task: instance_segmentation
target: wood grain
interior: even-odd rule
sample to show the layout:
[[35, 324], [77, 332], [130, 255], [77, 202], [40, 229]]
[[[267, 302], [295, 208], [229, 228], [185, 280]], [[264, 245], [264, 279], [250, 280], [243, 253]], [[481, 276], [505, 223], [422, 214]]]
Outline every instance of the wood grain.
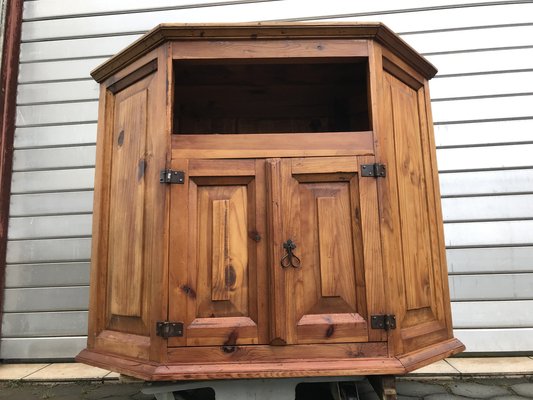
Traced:
[[[261, 224], [258, 218], [256, 202], [263, 196], [254, 177], [264, 173], [263, 166], [249, 160], [196, 160], [185, 163], [178, 160], [175, 165], [185, 171], [186, 184], [172, 192], [172, 203], [177, 207], [182, 203], [188, 210], [188, 224], [180, 215], [175, 216], [182, 223], [171, 226], [171, 241], [177, 238], [183, 241], [176, 246], [184, 248], [184, 252], [175, 253], [171, 259], [171, 297], [177, 300], [171, 302], [170, 312], [173, 320], [185, 322], [185, 340], [173, 339], [170, 345], [222, 345], [233, 346], [237, 344], [258, 342], [258, 293], [265, 297], [265, 284], [257, 280], [257, 264], [263, 262], [256, 255], [258, 241], [252, 240]], [[184, 254], [187, 254], [187, 264], [183, 264]], [[177, 270], [181, 265], [186, 270]]]
[[[417, 93], [411, 88], [389, 75], [390, 79], [391, 100], [393, 105], [394, 136], [396, 151], [396, 162], [395, 169], [397, 173], [399, 204], [404, 271], [405, 276], [407, 309], [415, 309], [429, 305], [430, 292], [431, 244], [429, 239], [428, 212], [425, 175], [419, 124], [419, 116], [417, 100]], [[419, 218], [410, 218], [418, 213]]]
[[[437, 70], [384, 25], [377, 23], [342, 23], [330, 24], [316, 23], [300, 24], [277, 23], [218, 25], [162, 24], [121, 52], [92, 72], [92, 76], [99, 82], [127, 65], [144, 53], [158, 46], [165, 41], [175, 40], [173, 52], [176, 57], [191, 58], [248, 58], [257, 57], [261, 58], [274, 57], [292, 58], [297, 57], [346, 56], [350, 57], [367, 55], [366, 40], [374, 40], [384, 44], [392, 49], [396, 55], [430, 79]], [[222, 53], [216, 39], [227, 42], [238, 38], [235, 54]], [[251, 51], [244, 51], [248, 45], [243, 39], [253, 38], [253, 45], [271, 44], [262, 51], [256, 51], [254, 46]], [[289, 39], [298, 46], [279, 47], [279, 40], [268, 41], [268, 39]], [[325, 46], [321, 39], [328, 37], [336, 46]], [[214, 44], [209, 55], [209, 43]]]
[[281, 198], [282, 194], [281, 163], [281, 159], [277, 158], [273, 159], [267, 159], [265, 164], [266, 172], [266, 194], [267, 198], [266, 207], [266, 211], [269, 216], [267, 221], [268, 237], [270, 246], [268, 250], [269, 294], [269, 343], [278, 345], [287, 343], [287, 309], [285, 285], [285, 275], [279, 264], [283, 256], [282, 249], [283, 238], [282, 225], [282, 219]]
[[309, 360], [316, 359], [323, 360], [346, 359], [369, 358], [387, 358], [387, 346], [386, 342], [375, 342], [373, 343], [330, 343], [326, 345], [322, 344], [304, 344], [296, 346], [245, 345], [238, 345], [233, 352], [226, 352], [220, 347], [202, 347], [204, 348], [178, 347], [169, 349], [169, 362], [178, 363], [197, 363], [199, 359], [208, 359], [212, 362], [253, 362], [251, 361], [263, 362], [267, 361], [276, 362], [292, 360]]
[[[165, 230], [163, 220], [166, 204], [164, 187], [159, 184], [159, 170], [164, 164], [165, 160], [152, 155], [161, 153], [161, 148], [168, 147], [170, 140], [166, 134], [164, 121], [151, 116], [158, 115], [165, 98], [160, 93], [165, 86], [160, 74], [153, 73], [138, 80], [133, 80], [114, 95], [107, 87], [120, 78], [120, 74], [101, 85], [99, 131], [98, 135], [97, 158], [98, 171], [96, 175], [93, 228], [93, 251], [91, 273], [91, 287], [88, 347], [100, 351], [147, 359], [161, 360], [161, 349], [153, 327], [156, 320], [162, 320], [159, 311], [165, 305], [166, 293], [160, 293], [159, 286], [164, 283], [163, 262], [165, 250], [159, 247], [164, 241]], [[159, 65], [165, 58], [163, 53], [156, 51]], [[133, 72], [138, 67], [132, 64], [126, 74]], [[157, 293], [157, 305], [151, 297], [151, 293]], [[152, 282], [158, 286], [158, 290], [153, 291]], [[155, 135], [151, 133], [149, 139], [146, 132], [159, 132]]]
[[283, 157], [320, 156], [365, 155], [373, 154], [373, 145], [372, 132], [364, 131], [362, 132], [301, 133], [285, 134], [268, 134], [254, 135], [250, 134], [198, 135], [172, 135], [172, 158], [260, 158]]
[[112, 147], [113, 113], [114, 96], [106, 90], [103, 83], [100, 87], [99, 116], [97, 136], [96, 167], [94, 186], [92, 234], [91, 251], [90, 291], [88, 329], [88, 349], [94, 349], [96, 336], [105, 328], [105, 323], [108, 306], [102, 308], [101, 304], [107, 304], [107, 276], [108, 272], [107, 261], [107, 248], [108, 244], [107, 237], [109, 214], [109, 208], [107, 204], [109, 196], [110, 162], [110, 155]]
[[335, 215], [336, 202], [334, 197], [317, 197], [318, 225], [319, 228], [318, 233], [321, 282], [321, 293], [322, 297], [335, 297], [339, 295], [337, 288], [337, 284], [339, 284], [338, 274], [335, 267], [340, 264], [338, 258], [340, 254], [337, 241], [336, 222], [331, 216]]
[[149, 359], [150, 345], [149, 337], [108, 330], [103, 330], [95, 339], [95, 348], [97, 348], [103, 352], [115, 354], [121, 354], [125, 356], [145, 360]]
[[[117, 100], [116, 123], [113, 139], [113, 162], [111, 176], [111, 184], [113, 191], [110, 202], [110, 225], [109, 240], [113, 249], [109, 254], [108, 264], [111, 272], [111, 313], [116, 315], [133, 316], [139, 317], [141, 313], [141, 294], [142, 280], [144, 237], [143, 225], [144, 217], [144, 178], [146, 143], [147, 91], [143, 90], [121, 100]], [[136, 173], [136, 179], [132, 178], [131, 173]]]
[[230, 274], [225, 270], [230, 266], [228, 228], [229, 200], [213, 200], [212, 205], [213, 220], [212, 227], [212, 245], [211, 243], [212, 259], [211, 263], [213, 283], [212, 288], [212, 301], [223, 300], [229, 300], [229, 294], [228, 292], [230, 288], [226, 282], [226, 276]]
[[[282, 24], [193, 27], [181, 25], [162, 25], [94, 73], [106, 81], [102, 87], [96, 184], [96, 263], [91, 276], [98, 282], [91, 299], [90, 350], [82, 352], [79, 359], [147, 380], [267, 378], [306, 376], [393, 375], [463, 349], [452, 337], [444, 258], [434, 150], [426, 79], [436, 71], [381, 24], [302, 25]], [[183, 337], [157, 338], [154, 323], [164, 320], [184, 323]], [[381, 314], [395, 314], [399, 328], [388, 332], [370, 328], [369, 317]], [[167, 167], [184, 172], [184, 184], [160, 185], [158, 171]], [[362, 164], [386, 163], [386, 178], [361, 177]], [[157, 54], [157, 70], [149, 63]], [[291, 240], [295, 247], [289, 251], [284, 244]]]
[[[85, 350], [77, 357], [78, 361], [85, 362], [103, 368], [112, 368], [116, 371], [127, 375], [150, 381], [183, 380], [233, 379], [256, 378], [280, 378], [314, 376], [351, 376], [385, 374], [405, 374], [405, 368], [397, 359], [366, 357], [359, 358], [319, 359], [315, 360], [297, 359], [273, 362], [265, 361], [252, 363], [248, 362], [213, 363], [195, 363], [191, 364], [174, 362], [163, 365], [151, 362], [140, 363], [134, 359]], [[305, 348], [308, 352], [313, 349]]]
[[[361, 244], [360, 226], [352, 220], [352, 209], [358, 208], [359, 197], [356, 172], [358, 167], [357, 159], [339, 158], [302, 158], [281, 160], [280, 179], [282, 183], [281, 202], [283, 240], [291, 239], [297, 246], [294, 252], [301, 260], [301, 268], [285, 268], [284, 275], [286, 298], [287, 318], [287, 337], [300, 343], [322, 343], [345, 341], [368, 341], [368, 327], [362, 315], [366, 315], [366, 304], [363, 278], [363, 265], [360, 248]], [[295, 174], [293, 167], [302, 174]]]
[[[380, 187], [381, 195], [384, 201], [380, 205], [380, 211], [388, 223], [382, 225], [382, 232], [385, 264], [392, 277], [398, 284], [394, 297], [389, 300], [394, 307], [397, 318], [400, 322], [400, 331], [392, 333], [394, 351], [399, 353], [426, 346], [449, 338], [450, 331], [446, 329], [446, 316], [450, 312], [443, 299], [447, 296], [442, 285], [442, 273], [444, 266], [440, 263], [441, 252], [434, 226], [440, 222], [440, 214], [435, 214], [433, 182], [437, 173], [428, 166], [432, 163], [430, 153], [434, 152], [429, 145], [426, 111], [426, 101], [423, 90], [412, 88], [386, 70], [383, 74], [383, 87], [379, 88], [382, 92], [380, 107], [384, 110], [392, 110], [391, 114], [383, 113], [378, 128], [391, 133], [391, 137], [385, 134], [379, 135], [377, 154], [384, 158], [389, 166], [393, 164], [390, 174]], [[402, 256], [400, 268], [389, 269], [389, 263], [398, 263], [393, 260], [394, 254]], [[428, 191], [428, 181], [431, 187]]]

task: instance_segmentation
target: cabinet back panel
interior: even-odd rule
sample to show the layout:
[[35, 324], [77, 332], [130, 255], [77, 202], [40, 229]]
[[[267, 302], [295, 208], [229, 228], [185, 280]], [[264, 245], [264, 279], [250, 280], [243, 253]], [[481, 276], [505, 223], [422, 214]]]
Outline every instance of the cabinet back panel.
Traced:
[[227, 64], [205, 64], [178, 62], [174, 64], [175, 72], [174, 132], [185, 134], [216, 133], [277, 133], [358, 131], [370, 129], [367, 101], [366, 77], [367, 71], [366, 62], [350, 58], [351, 62], [321, 63], [281, 63]]

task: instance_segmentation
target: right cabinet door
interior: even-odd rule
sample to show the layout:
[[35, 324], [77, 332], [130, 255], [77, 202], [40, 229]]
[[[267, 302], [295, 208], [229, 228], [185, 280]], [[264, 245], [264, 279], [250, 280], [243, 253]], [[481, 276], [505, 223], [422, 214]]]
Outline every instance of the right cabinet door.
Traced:
[[272, 243], [270, 254], [271, 290], [271, 321], [270, 338], [272, 344], [360, 342], [385, 340], [384, 333], [370, 329], [369, 316], [374, 313], [382, 312], [383, 306], [381, 259], [376, 183], [374, 178], [360, 178], [360, 165], [371, 158], [353, 157], [322, 157], [318, 158], [284, 158], [267, 160], [267, 197], [269, 233]]
[[439, 234], [442, 224], [440, 213], [436, 167], [433, 158], [435, 153], [430, 140], [429, 121], [426, 108], [427, 102], [423, 86], [413, 87], [385, 70], [383, 76], [383, 100], [382, 110], [386, 111], [382, 133], [387, 165], [387, 177], [379, 182], [384, 254], [384, 258], [391, 283], [388, 292], [391, 304], [397, 319], [398, 329], [394, 331], [392, 339], [397, 353], [406, 353], [443, 340], [450, 336], [446, 321], [449, 302], [443, 248]]

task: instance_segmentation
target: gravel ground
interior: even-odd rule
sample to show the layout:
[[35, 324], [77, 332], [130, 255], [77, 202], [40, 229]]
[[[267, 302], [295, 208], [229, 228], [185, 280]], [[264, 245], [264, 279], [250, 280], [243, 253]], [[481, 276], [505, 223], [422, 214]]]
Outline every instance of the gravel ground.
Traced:
[[[436, 379], [426, 378], [399, 378], [397, 382], [398, 400], [438, 400], [459, 399], [508, 400], [533, 399], [533, 376], [517, 378], [500, 378], [496, 377], [480, 379], [473, 379], [440, 377]], [[114, 381], [98, 382], [40, 383], [40, 384], [17, 381], [0, 382], [0, 399], [21, 400], [41, 400], [45, 399], [58, 400], [96, 400], [100, 399], [113, 400], [143, 400], [154, 399], [153, 395], [142, 394], [143, 383], [127, 383]], [[298, 391], [299, 395], [298, 399], [307, 400], [327, 400], [331, 398], [325, 385], [314, 384]], [[365, 380], [357, 383], [357, 389], [360, 400], [378, 400], [369, 383]], [[212, 400], [213, 396], [210, 389], [194, 393], [184, 393], [182, 397], [188, 400]]]

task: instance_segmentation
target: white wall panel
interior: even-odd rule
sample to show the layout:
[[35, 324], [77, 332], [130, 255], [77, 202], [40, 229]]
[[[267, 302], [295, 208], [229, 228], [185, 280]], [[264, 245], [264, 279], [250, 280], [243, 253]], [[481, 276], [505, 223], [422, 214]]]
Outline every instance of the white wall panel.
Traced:
[[506, 143], [529, 142], [533, 142], [533, 119], [526, 119], [524, 120], [492, 121], [488, 122], [470, 123], [442, 125], [437, 125], [434, 127], [436, 139], [436, 145], [441, 147], [448, 146], [470, 146], [474, 145]]
[[15, 194], [21, 193], [46, 192], [68, 190], [79, 190], [92, 189], [94, 186], [94, 168], [85, 168], [83, 169], [55, 170], [49, 171], [14, 172], [12, 178], [12, 185], [11, 192]]
[[92, 14], [100, 14], [130, 12], [136, 12], [153, 9], [169, 9], [181, 7], [196, 7], [203, 5], [239, 2], [234, 0], [137, 0], [133, 2], [130, 0], [115, 0], [111, 1], [103, 0], [92, 0], [88, 2], [84, 0], [69, 0], [67, 3], [62, 0], [42, 0], [26, 2], [23, 16], [25, 20], [46, 18], [63, 17]]
[[[498, 274], [476, 275], [453, 275], [449, 277], [450, 295], [452, 301], [501, 300], [533, 300], [533, 273], [525, 273], [521, 274]], [[475, 307], [471, 307], [471, 312], [475, 312]]]
[[515, 170], [507, 170], [485, 171], [454, 173], [442, 173], [439, 177], [442, 196], [454, 196], [513, 193], [533, 193], [533, 169], [517, 169]]
[[445, 240], [446, 246], [451, 247], [486, 246], [533, 244], [533, 220], [520, 220], [518, 221], [497, 221], [479, 222], [457, 223], [444, 223]]
[[443, 217], [446, 222], [457, 221], [501, 219], [521, 219], [528, 218], [533, 219], [533, 194], [527, 195], [499, 196], [464, 197], [456, 198], [442, 198], [442, 205]]
[[64, 214], [87, 213], [92, 212], [93, 200], [93, 191], [68, 192], [12, 195], [10, 201], [10, 216], [15, 217], [47, 215]]
[[491, 169], [512, 168], [529, 167], [533, 166], [533, 144], [521, 144], [519, 145], [487, 146], [477, 147], [455, 148], [447, 148], [437, 150], [437, 158], [439, 171], [451, 171], [481, 169]]
[[7, 242], [7, 251], [6, 262], [10, 264], [47, 262], [86, 261], [90, 259], [91, 247], [91, 238], [70, 238], [68, 239], [55, 239], [33, 240], [12, 240]]
[[17, 100], [17, 104], [22, 105], [39, 103], [54, 102], [79, 101], [98, 100], [99, 89], [99, 85], [91, 79], [80, 81], [53, 82], [47, 83], [25, 84], [20, 84], [18, 88]]
[[30, 264], [11, 264], [6, 267], [6, 280], [5, 284], [7, 288], [33, 287], [60, 286], [77, 286], [89, 284], [89, 272], [90, 266], [89, 262], [71, 262], [69, 263], [52, 263]]
[[69, 145], [96, 144], [96, 123], [86, 123], [84, 124], [58, 125], [50, 126], [17, 127], [15, 131], [14, 145], [15, 149], [19, 149], [41, 147], [59, 147]]
[[[328, 20], [331, 15], [335, 16], [334, 21], [361, 21], [375, 20], [382, 21], [398, 32], [460, 28], [471, 25], [472, 20], [476, 20], [476, 26], [487, 26], [507, 24], [521, 24], [530, 22], [528, 15], [533, 12], [533, 6], [529, 4], [497, 5], [484, 7], [481, 14], [478, 9], [461, 7], [435, 10], [424, 4], [407, 13], [390, 13], [380, 14], [373, 10], [372, 15], [353, 16], [354, 8], [350, 3], [338, 1], [324, 3], [318, 2], [312, 3], [299, 0], [286, 0], [282, 2], [277, 1], [223, 5], [219, 5], [215, 7], [183, 8], [166, 9], [158, 11], [151, 11], [145, 8], [142, 13], [109, 13], [92, 16], [85, 14], [79, 17], [64, 18], [56, 20], [37, 20], [25, 22], [22, 39], [28, 41], [85, 36], [112, 35], [134, 32], [145, 32], [160, 23], [175, 22], [197, 23], [204, 22], [237, 22], [267, 20], [317, 20]], [[405, 8], [405, 3], [398, 8]]]
[[[138, 0], [134, 2], [128, 0], [115, 0], [111, 2], [104, 0], [93, 0], [89, 3], [83, 0], [70, 0], [67, 4], [61, 0], [40, 0], [36, 2], [26, 2], [24, 9], [24, 20], [34, 19], [110, 13], [131, 12], [138, 12], [151, 9], [171, 9], [181, 7], [204, 5], [217, 3], [232, 2], [236, 3], [240, 1], [230, 0]], [[396, 0], [381, 0], [377, 2], [361, 3], [356, 6], [343, 0], [331, 0], [327, 2], [310, 2], [306, 0], [285, 0], [280, 5], [289, 9], [295, 16], [312, 15], [350, 14], [355, 13], [374, 13], [382, 11], [419, 9], [424, 7], [430, 9], [436, 7], [444, 7], [473, 5], [480, 5], [479, 1], [473, 0], [425, 0], [422, 6], [419, 0], [404, 0], [400, 2]], [[501, 3], [497, 0], [486, 0], [484, 4]]]
[[2, 334], [4, 338], [15, 337], [72, 336], [79, 336], [87, 334], [87, 311], [77, 311], [75, 312], [54, 312], [32, 313], [6, 313], [2, 321]]
[[82, 215], [67, 215], [53, 216], [31, 217], [14, 217], [9, 219], [8, 236], [8, 240], [31, 239], [53, 238], [66, 237], [76, 237], [91, 236], [92, 214], [84, 214]]
[[224, 6], [145, 12], [141, 14], [134, 13], [103, 15], [99, 16], [25, 22], [21, 40], [26, 41], [57, 39], [76, 37], [107, 36], [127, 34], [142, 33], [161, 23], [181, 22], [185, 23], [212, 22], [241, 22], [273, 19], [287, 11], [289, 16], [291, 9], [281, 2], [262, 2]]
[[86, 347], [87, 341], [86, 335], [78, 337], [58, 337], [26, 338], [8, 338], [0, 340], [0, 358], [8, 360], [13, 359], [17, 360], [20, 359], [71, 359]]
[[455, 329], [482, 328], [533, 328], [533, 300], [517, 300], [515, 301], [490, 301], [468, 302], [458, 302], [452, 303], [452, 313]]
[[356, 17], [342, 16], [353, 13], [354, 6], [346, 2], [336, 2], [334, 7], [329, 3], [305, 3], [305, 8], [301, 0], [287, 0], [282, 2], [264, 2], [248, 4], [236, 4], [223, 6], [179, 9], [158, 11], [146, 11], [141, 14], [131, 13], [76, 17], [56, 20], [41, 20], [25, 22], [22, 39], [28, 41], [85, 36], [114, 35], [126, 33], [147, 31], [159, 23], [180, 22], [194, 23], [207, 22], [236, 22], [295, 19], [324, 19], [324, 16], [336, 15], [334, 21], [360, 21], [377, 20], [385, 23], [397, 32], [402, 32], [460, 28], [471, 25], [472, 20], [476, 20], [476, 26], [488, 26], [502, 24], [521, 24], [530, 22], [529, 16], [533, 11], [533, 4], [524, 4], [484, 7], [481, 14], [478, 9], [466, 8], [454, 8], [443, 10], [433, 10], [427, 7], [422, 11], [397, 14], [382, 14], [364, 15]]
[[533, 95], [511, 96], [491, 98], [461, 99], [450, 101], [440, 101], [432, 103], [433, 118], [435, 123], [441, 123], [502, 119], [533, 117]]
[[95, 145], [88, 146], [79, 146], [56, 148], [46, 148], [18, 150], [14, 152], [13, 161], [13, 171], [21, 171], [45, 169], [77, 168], [94, 167], [95, 161]]
[[20, 64], [18, 82], [23, 83], [51, 81], [57, 81], [77, 79], [90, 79], [90, 71], [108, 59], [106, 58], [91, 58], [89, 59], [65, 60], [56, 61], [34, 62]]
[[449, 274], [476, 274], [509, 273], [533, 272], [533, 246], [529, 247], [510, 247], [478, 248], [448, 249], [446, 252]]
[[[424, 2], [412, 11], [400, 13], [375, 13], [371, 15], [349, 16], [338, 15], [333, 18], [319, 19], [333, 22], [344, 21], [379, 21], [385, 24], [396, 32], [401, 33], [427, 31], [458, 29], [473, 26], [480, 27], [507, 24], [522, 24], [531, 22], [530, 16], [533, 12], [533, 4], [508, 4], [492, 5], [486, 4], [482, 7], [469, 7], [464, 4], [455, 7], [436, 9], [430, 7]], [[402, 9], [404, 2], [397, 2]]]
[[80, 39], [62, 40], [39, 42], [25, 42], [21, 43], [20, 60], [22, 62], [70, 59], [97, 57], [109, 57], [113, 55], [130, 44], [142, 35], [133, 35], [110, 37]]
[[445, 98], [452, 99], [456, 99], [464, 97], [481, 96], [508, 95], [533, 93], [533, 69], [532, 71], [474, 75], [435, 78], [430, 81], [431, 97], [433, 101]]
[[8, 313], [17, 312], [57, 311], [82, 310], [86, 310], [88, 302], [88, 298], [89, 290], [88, 286], [79, 286], [75, 287], [58, 287], [36, 288], [9, 288], [5, 289], [5, 295], [4, 312]]
[[432, 53], [486, 49], [492, 49], [525, 46], [533, 46], [533, 25], [526, 25], [524, 26], [507, 26], [460, 30], [454, 31], [441, 31], [403, 35], [402, 38], [405, 40], [418, 51], [422, 53]]
[[439, 75], [484, 73], [498, 71], [512, 71], [533, 69], [533, 46], [528, 48], [510, 49], [502, 49], [468, 52], [452, 53], [429, 55], [425, 57], [439, 69]]
[[72, 103], [58, 104], [49, 104], [22, 106], [17, 106], [16, 125], [19, 126], [47, 125], [58, 124], [74, 123], [89, 122], [94, 122], [97, 120], [98, 106], [98, 101], [91, 101], [87, 102]]
[[465, 344], [468, 352], [486, 353], [489, 352], [503, 352], [507, 353], [516, 352], [529, 352], [533, 351], [533, 328], [526, 328], [522, 329], [512, 328], [507, 329], [454, 329], [454, 335]]

